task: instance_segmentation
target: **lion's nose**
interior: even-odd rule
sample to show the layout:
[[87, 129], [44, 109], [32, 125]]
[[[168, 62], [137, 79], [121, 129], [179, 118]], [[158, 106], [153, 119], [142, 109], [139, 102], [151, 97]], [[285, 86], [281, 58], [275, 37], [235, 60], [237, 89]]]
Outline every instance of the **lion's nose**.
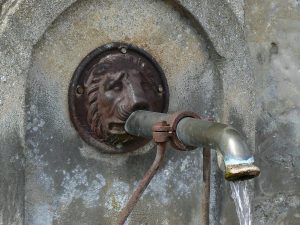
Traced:
[[150, 110], [150, 106], [147, 99], [147, 92], [146, 94], [143, 88], [140, 84], [134, 83], [133, 85], [132, 83], [128, 89], [129, 90], [128, 97], [128, 109], [133, 112], [133, 111], [142, 110]]
[[141, 101], [139, 102], [135, 102], [133, 105], [131, 110], [133, 111], [142, 110], [149, 110], [149, 104], [145, 101]]

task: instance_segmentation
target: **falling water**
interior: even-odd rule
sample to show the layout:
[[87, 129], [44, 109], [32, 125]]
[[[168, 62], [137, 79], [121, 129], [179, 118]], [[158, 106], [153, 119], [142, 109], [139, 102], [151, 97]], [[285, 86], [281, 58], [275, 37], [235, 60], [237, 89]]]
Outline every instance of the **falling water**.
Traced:
[[252, 225], [251, 208], [250, 189], [250, 185], [249, 181], [237, 181], [233, 182], [230, 182], [231, 191], [231, 195], [234, 201], [236, 208], [237, 214], [239, 219], [240, 225]]

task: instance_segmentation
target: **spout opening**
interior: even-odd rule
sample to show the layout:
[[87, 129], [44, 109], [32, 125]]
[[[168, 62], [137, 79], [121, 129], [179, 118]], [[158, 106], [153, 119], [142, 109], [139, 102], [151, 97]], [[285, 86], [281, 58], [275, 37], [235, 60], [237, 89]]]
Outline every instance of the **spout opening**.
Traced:
[[239, 164], [237, 165], [227, 165], [225, 169], [225, 179], [230, 181], [245, 180], [251, 179], [256, 177], [259, 176], [260, 172], [260, 169], [256, 166], [252, 164]]

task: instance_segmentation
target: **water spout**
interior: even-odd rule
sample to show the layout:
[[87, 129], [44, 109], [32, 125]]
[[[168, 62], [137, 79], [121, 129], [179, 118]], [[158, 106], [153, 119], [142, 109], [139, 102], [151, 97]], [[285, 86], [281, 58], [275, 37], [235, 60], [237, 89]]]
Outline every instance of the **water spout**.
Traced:
[[[253, 178], [259, 175], [260, 171], [258, 167], [254, 165], [254, 158], [249, 150], [245, 141], [237, 130], [225, 124], [188, 117], [184, 117], [179, 121], [174, 131], [179, 139], [184, 145], [192, 147], [208, 146], [217, 149], [223, 156], [225, 167], [225, 178], [232, 181], [236, 180], [240, 180]], [[152, 112], [140, 110], [133, 113], [130, 116], [126, 121], [125, 128], [127, 132], [133, 135], [147, 138], [151, 138], [152, 134], [152, 126], [158, 121], [164, 120], [168, 121], [171, 116], [169, 114]]]
[[223, 157], [224, 162], [225, 166], [225, 178], [232, 181], [237, 180], [249, 179], [255, 177], [259, 175], [260, 171], [258, 167], [254, 165], [254, 158], [249, 149], [245, 141], [237, 130], [232, 127], [225, 124], [203, 120], [196, 119], [190, 118], [183, 118], [178, 124], [176, 131], [177, 135], [182, 142], [189, 145], [196, 146], [208, 145], [215, 149], [219, 150]]

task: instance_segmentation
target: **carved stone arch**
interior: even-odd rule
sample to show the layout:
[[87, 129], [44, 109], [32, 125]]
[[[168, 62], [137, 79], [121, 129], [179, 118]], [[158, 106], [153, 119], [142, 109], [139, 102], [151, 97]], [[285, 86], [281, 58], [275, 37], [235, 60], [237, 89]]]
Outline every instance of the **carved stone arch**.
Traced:
[[[0, 82], [0, 112], [1, 170], [6, 172], [0, 174], [1, 180], [6, 179], [6, 183], [0, 182], [0, 189], [10, 191], [6, 199], [0, 198], [0, 203], [3, 214], [3, 220], [5, 224], [23, 224], [28, 212], [46, 213], [46, 218], [51, 218], [46, 222], [50, 225], [55, 216], [47, 212], [52, 212], [50, 202], [58, 202], [68, 198], [73, 193], [79, 193], [81, 199], [74, 197], [74, 202], [79, 201], [85, 211], [91, 220], [98, 220], [96, 215], [101, 214], [89, 211], [87, 207], [93, 207], [95, 203], [92, 198], [100, 200], [112, 205], [108, 198], [94, 194], [106, 184], [104, 177], [108, 172], [94, 174], [94, 171], [105, 170], [104, 166], [110, 166], [115, 169], [120, 164], [126, 164], [129, 171], [134, 171], [139, 178], [139, 171], [144, 171], [142, 165], [148, 163], [140, 156], [133, 156], [142, 162], [135, 169], [118, 157], [114, 164], [108, 159], [102, 158], [90, 151], [86, 156], [90, 160], [85, 160], [81, 157], [87, 146], [80, 146], [82, 152], [73, 156], [71, 152], [66, 151], [63, 159], [51, 154], [51, 135], [29, 136], [40, 133], [50, 124], [42, 118], [48, 113], [56, 116], [54, 111], [50, 110], [43, 115], [39, 110], [48, 105], [47, 89], [44, 89], [45, 98], [37, 106], [25, 101], [26, 91], [26, 83], [30, 82], [34, 84], [35, 80], [28, 80], [28, 72], [32, 63], [32, 53], [34, 48], [38, 47], [44, 34], [61, 15], [65, 13], [79, 1], [65, 0], [57, 1], [17, 0], [3, 2], [0, 20], [0, 74], [6, 82]], [[234, 121], [243, 130], [252, 146], [254, 145], [254, 105], [253, 78], [249, 64], [249, 53], [247, 49], [242, 27], [226, 0], [203, 1], [179, 0], [169, 2], [185, 11], [185, 15], [193, 18], [193, 22], [201, 26], [211, 44], [222, 60], [216, 61], [216, 65], [222, 81], [221, 106], [217, 109], [219, 118], [224, 122]], [[63, 132], [69, 120], [67, 116], [62, 118], [57, 118], [57, 125], [61, 126], [60, 134], [64, 134], [58, 142], [60, 146], [65, 142], [78, 151], [78, 142], [72, 138], [76, 132], [70, 130]], [[80, 176], [88, 178], [87, 169], [98, 186], [85, 192], [79, 192], [74, 186], [74, 192], [66, 192], [68, 182], [77, 184]], [[129, 189], [131, 184], [126, 178], [125, 172], [120, 169], [119, 174], [122, 178], [122, 182], [112, 182], [111, 189], [119, 196], [117, 191], [125, 192]], [[58, 209], [66, 214], [71, 213], [74, 206], [65, 202]], [[66, 175], [60, 174], [63, 164], [67, 168], [76, 167], [75, 164], [80, 165], [74, 170], [75, 175], [71, 177], [71, 171], [65, 170]], [[49, 170], [46, 160], [56, 162], [57, 172]], [[68, 114], [65, 105], [59, 105], [60, 113]], [[56, 189], [57, 175], [63, 180], [59, 186], [60, 190]], [[9, 158], [12, 154], [20, 156], [11, 163]], [[37, 196], [35, 198], [30, 191], [30, 185], [32, 185]], [[44, 144], [37, 146], [35, 138], [42, 140]], [[164, 193], [165, 199], [160, 199], [164, 204], [168, 199], [168, 193]], [[32, 201], [25, 206], [24, 195]], [[177, 182], [184, 181], [184, 177], [176, 177]], [[84, 198], [85, 194], [93, 194], [90, 199]], [[152, 195], [157, 196], [157, 192], [152, 189]], [[117, 207], [120, 199], [115, 197]], [[44, 185], [44, 189], [38, 186], [39, 183]], [[69, 221], [64, 221], [65, 217], [59, 222], [63, 223]], [[51, 81], [57, 78], [47, 77]], [[46, 150], [41, 155], [38, 151]], [[74, 215], [74, 220], [81, 220]], [[31, 160], [36, 162], [33, 167]], [[68, 157], [73, 157], [70, 163]], [[188, 162], [196, 163], [194, 159]], [[25, 158], [26, 165], [22, 165]], [[108, 196], [113, 194], [107, 191]], [[23, 119], [28, 117], [29, 121]], [[29, 103], [29, 108], [25, 106]], [[27, 180], [25, 185], [25, 175]], [[12, 189], [8, 187], [17, 187]]]

